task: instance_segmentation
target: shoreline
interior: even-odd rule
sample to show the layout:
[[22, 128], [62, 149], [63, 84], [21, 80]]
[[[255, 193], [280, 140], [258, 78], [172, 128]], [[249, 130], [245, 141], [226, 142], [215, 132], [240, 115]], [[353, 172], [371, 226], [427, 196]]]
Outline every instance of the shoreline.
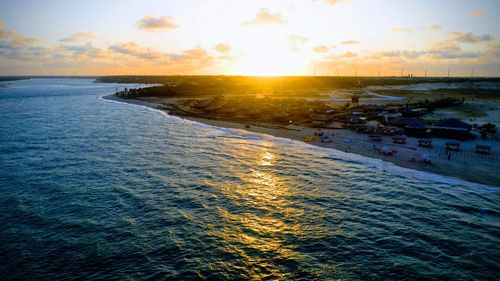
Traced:
[[[384, 136], [382, 142], [373, 142], [368, 139], [368, 135], [357, 133], [347, 129], [320, 129], [324, 134], [332, 134], [331, 142], [327, 143], [323, 142], [317, 137], [310, 141], [306, 141], [305, 138], [311, 138], [319, 129], [292, 125], [284, 126], [272, 124], [265, 124], [252, 122], [244, 123], [233, 121], [220, 120], [172, 114], [173, 107], [157, 99], [124, 99], [113, 94], [101, 97], [104, 99], [144, 106], [162, 111], [173, 116], [217, 127], [245, 130], [250, 132], [270, 135], [276, 137], [290, 139], [319, 147], [333, 149], [391, 163], [397, 166], [409, 169], [436, 174], [463, 180], [474, 183], [499, 187], [500, 173], [495, 172], [500, 164], [498, 157], [485, 158], [469, 153], [453, 153], [450, 160], [444, 153], [443, 147], [447, 139], [433, 139], [434, 148], [430, 149], [422, 148], [417, 146], [417, 138], [407, 137], [407, 145], [392, 144], [392, 137]], [[382, 147], [397, 151], [393, 156], [387, 156], [380, 153]], [[464, 151], [468, 152], [474, 147], [475, 141], [463, 142]], [[426, 164], [419, 161], [425, 154], [431, 158], [433, 164]]]

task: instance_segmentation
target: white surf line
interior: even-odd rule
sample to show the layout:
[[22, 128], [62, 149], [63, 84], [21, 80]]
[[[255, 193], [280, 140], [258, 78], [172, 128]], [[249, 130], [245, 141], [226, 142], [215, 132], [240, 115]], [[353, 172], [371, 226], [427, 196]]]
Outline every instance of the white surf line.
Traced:
[[348, 161], [352, 161], [361, 164], [397, 175], [403, 176], [407, 178], [434, 182], [436, 183], [458, 185], [488, 190], [494, 192], [500, 192], [500, 190], [492, 186], [467, 181], [459, 178], [448, 176], [438, 174], [399, 166], [391, 162], [385, 161], [381, 159], [367, 157], [359, 154], [346, 152], [333, 148], [329, 148], [313, 145], [302, 141], [270, 135], [270, 134], [250, 132], [242, 129], [220, 127], [213, 125], [206, 124], [191, 120], [186, 120], [194, 123], [198, 126], [205, 128], [210, 128], [229, 133], [233, 133], [242, 136], [247, 136], [252, 134], [265, 136], [267, 140], [272, 139], [297, 145], [310, 149], [327, 153]]
[[[318, 151], [322, 151], [340, 158], [344, 160], [356, 162], [360, 164], [396, 175], [403, 176], [407, 178], [433, 182], [444, 184], [458, 185], [486, 190], [493, 192], [500, 192], [500, 189], [493, 186], [467, 181], [456, 177], [447, 176], [434, 173], [399, 166], [391, 162], [354, 153], [346, 152], [333, 148], [329, 148], [313, 145], [302, 141], [286, 138], [274, 136], [269, 134], [252, 132], [241, 129], [221, 127], [183, 118], [173, 115], [169, 115], [162, 110], [149, 107], [145, 105], [129, 102], [110, 99], [105, 99], [101, 97], [104, 100], [117, 103], [134, 105], [135, 106], [145, 107], [155, 112], [158, 112], [163, 115], [204, 128], [213, 129], [219, 131], [244, 137], [253, 135], [258, 137], [262, 136], [266, 139], [276, 140], [290, 144], [301, 146], [305, 148]], [[263, 139], [245, 138], [248, 140], [258, 141]]]

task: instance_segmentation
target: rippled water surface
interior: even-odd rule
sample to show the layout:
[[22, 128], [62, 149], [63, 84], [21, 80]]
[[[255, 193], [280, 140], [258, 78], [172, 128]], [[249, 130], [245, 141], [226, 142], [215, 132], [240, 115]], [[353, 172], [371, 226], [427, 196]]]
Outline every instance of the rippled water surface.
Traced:
[[322, 280], [328, 279], [355, 280], [448, 279], [463, 280], [480, 279], [493, 280], [499, 278], [500, 256], [500, 195], [498, 189], [410, 171], [377, 161], [268, 136], [211, 127], [169, 116], [144, 107], [108, 101], [100, 98], [125, 85], [95, 84], [90, 80], [27, 80], [12, 82], [12, 87], [0, 89], [0, 271], [3, 279], [62, 280], [69, 278], [135, 280], [151, 279]]

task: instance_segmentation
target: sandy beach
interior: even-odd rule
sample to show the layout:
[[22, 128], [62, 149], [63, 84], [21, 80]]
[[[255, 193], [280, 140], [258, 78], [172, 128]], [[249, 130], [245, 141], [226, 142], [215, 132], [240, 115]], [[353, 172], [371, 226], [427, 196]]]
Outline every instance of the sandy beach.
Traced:
[[[445, 144], [450, 139], [433, 138], [433, 148], [418, 147], [418, 138], [407, 137], [405, 144], [394, 144], [391, 136], [383, 136], [380, 142], [372, 142], [367, 134], [362, 134], [346, 129], [318, 129], [293, 125], [283, 126], [271, 124], [249, 122], [244, 124], [236, 122], [195, 117], [183, 116], [180, 117], [214, 126], [238, 129], [306, 142], [310, 144], [379, 159], [390, 162], [402, 167], [449, 176], [487, 185], [500, 186], [500, 173], [498, 169], [500, 162], [498, 151], [500, 147], [497, 141], [472, 140], [461, 142], [461, 152], [445, 152]], [[125, 99], [120, 98], [115, 95], [104, 96], [104, 99], [112, 100], [140, 105], [169, 112], [172, 107], [160, 99], [153, 98]], [[485, 144], [492, 147], [492, 153], [488, 155], [475, 154], [475, 144]], [[322, 142], [321, 137], [314, 135], [320, 133], [328, 135], [331, 142]], [[430, 159], [432, 163], [423, 163], [423, 158]], [[384, 155], [384, 151], [392, 151], [393, 155]]]

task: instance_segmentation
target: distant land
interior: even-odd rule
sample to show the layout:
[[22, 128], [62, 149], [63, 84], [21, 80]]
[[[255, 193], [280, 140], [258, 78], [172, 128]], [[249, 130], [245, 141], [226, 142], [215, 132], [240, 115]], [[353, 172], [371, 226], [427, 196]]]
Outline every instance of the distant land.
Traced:
[[[142, 105], [165, 111], [170, 114], [215, 126], [235, 128], [307, 142], [311, 144], [380, 159], [405, 167], [461, 178], [470, 181], [498, 186], [500, 175], [496, 171], [500, 161], [500, 148], [497, 128], [500, 124], [500, 78], [435, 78], [413, 77], [349, 77], [307, 76], [266, 77], [248, 76], [107, 76], [97, 78], [96, 82], [137, 84], [138, 85], [104, 98]], [[149, 87], [139, 86], [139, 84], [153, 84]]]
[[25, 80], [28, 79], [78, 79], [96, 79], [100, 77], [98, 76], [0, 76], [0, 82], [7, 81]]

